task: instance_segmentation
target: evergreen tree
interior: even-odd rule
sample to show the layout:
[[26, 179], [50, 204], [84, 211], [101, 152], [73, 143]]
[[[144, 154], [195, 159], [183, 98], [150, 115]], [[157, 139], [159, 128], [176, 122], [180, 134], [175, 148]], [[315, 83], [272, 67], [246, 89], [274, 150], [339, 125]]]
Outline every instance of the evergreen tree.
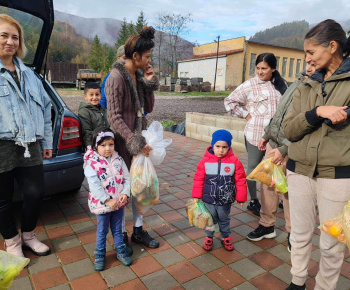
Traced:
[[135, 33], [140, 33], [142, 31], [143, 27], [147, 26], [147, 24], [144, 13], [145, 12], [141, 11], [139, 16], [138, 17], [137, 21], [135, 25]]
[[124, 45], [126, 41], [129, 37], [130, 36], [129, 29], [129, 25], [126, 20], [126, 18], [124, 18], [120, 29], [118, 34], [118, 38], [115, 46], [117, 47], [115, 49], [117, 50], [119, 46]]
[[132, 21], [128, 24], [128, 37], [132, 35], [136, 34], [135, 29], [135, 27]]
[[99, 39], [97, 35], [96, 35], [93, 42], [89, 56], [88, 62], [89, 64], [89, 68], [93, 69], [98, 72], [100, 72], [103, 68], [103, 50]]
[[113, 62], [114, 54], [113, 49], [106, 44], [104, 44], [102, 48], [103, 54], [103, 70], [104, 72], [108, 72], [109, 71], [111, 67]]

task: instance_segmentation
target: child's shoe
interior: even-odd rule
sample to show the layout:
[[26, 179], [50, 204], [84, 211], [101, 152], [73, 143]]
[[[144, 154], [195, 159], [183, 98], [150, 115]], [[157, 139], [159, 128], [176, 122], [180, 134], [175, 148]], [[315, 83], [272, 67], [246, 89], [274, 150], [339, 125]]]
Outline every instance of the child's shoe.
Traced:
[[211, 251], [213, 247], [213, 238], [208, 238], [208, 237], [204, 239], [204, 242], [203, 249], [207, 251]]
[[24, 249], [28, 249], [32, 251], [35, 255], [40, 256], [46, 256], [50, 254], [51, 253], [51, 249], [45, 244], [39, 241], [36, 236], [34, 231], [30, 231], [32, 232], [23, 232], [22, 235], [22, 246]]
[[223, 239], [221, 240], [223, 241], [221, 241], [225, 249], [225, 250], [229, 251], [233, 251], [234, 249], [232, 242], [232, 237], [228, 237]]
[[105, 248], [103, 249], [96, 249], [95, 253], [94, 251], [95, 256], [94, 269], [96, 271], [102, 271], [106, 268], [105, 267], [106, 249]]
[[117, 258], [123, 265], [128, 266], [132, 264], [132, 260], [129, 256], [127, 252], [127, 250], [125, 244], [121, 245], [123, 246], [116, 247], [117, 257]]

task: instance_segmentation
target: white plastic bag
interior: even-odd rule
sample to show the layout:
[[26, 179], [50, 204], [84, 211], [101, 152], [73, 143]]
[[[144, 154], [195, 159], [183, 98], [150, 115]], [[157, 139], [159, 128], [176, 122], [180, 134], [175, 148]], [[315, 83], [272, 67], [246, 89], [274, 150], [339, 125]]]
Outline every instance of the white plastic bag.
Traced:
[[0, 250], [0, 289], [8, 289], [11, 285], [15, 277], [19, 275], [23, 269], [30, 261], [28, 258], [19, 257], [9, 253]]
[[131, 165], [130, 172], [131, 187], [131, 191], [135, 205], [139, 213], [143, 215], [155, 204], [159, 201], [159, 185], [158, 180], [155, 169], [150, 159], [142, 154], [138, 154], [133, 160]]
[[166, 155], [166, 150], [164, 149], [172, 143], [172, 139], [163, 139], [163, 134], [164, 132], [163, 127], [161, 123], [157, 121], [153, 121], [147, 130], [143, 130], [142, 132], [142, 136], [144, 136], [148, 145], [154, 149], [151, 152], [149, 157], [154, 165], [160, 165], [163, 161]]

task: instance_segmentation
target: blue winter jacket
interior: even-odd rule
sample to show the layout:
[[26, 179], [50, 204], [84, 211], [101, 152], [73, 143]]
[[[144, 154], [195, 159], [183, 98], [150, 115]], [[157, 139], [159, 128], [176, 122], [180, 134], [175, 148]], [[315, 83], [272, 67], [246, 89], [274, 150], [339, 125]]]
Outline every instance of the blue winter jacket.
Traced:
[[10, 73], [4, 66], [0, 59], [0, 139], [6, 140], [10, 140], [27, 143], [34, 142], [39, 139], [42, 149], [52, 149], [52, 134], [51, 111], [51, 102], [49, 97], [45, 91], [41, 81], [31, 68], [25, 66], [21, 60], [15, 56], [13, 61], [20, 72], [19, 78], [20, 80], [21, 92]]

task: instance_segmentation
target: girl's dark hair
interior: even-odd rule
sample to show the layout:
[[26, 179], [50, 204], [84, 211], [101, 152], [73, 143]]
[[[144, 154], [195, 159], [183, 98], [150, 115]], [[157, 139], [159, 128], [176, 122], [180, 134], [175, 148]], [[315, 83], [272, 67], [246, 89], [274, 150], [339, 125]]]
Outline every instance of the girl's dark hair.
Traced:
[[96, 145], [96, 140], [99, 133], [104, 132], [112, 132], [115, 136], [115, 133], [108, 127], [98, 127], [93, 131], [92, 138], [91, 148], [95, 151], [97, 150], [97, 146], [98, 146], [103, 142], [108, 139], [115, 139], [111, 137], [110, 136], [102, 137]]
[[327, 47], [331, 41], [335, 41], [339, 44], [338, 51], [341, 56], [345, 58], [350, 55], [350, 37], [347, 38], [346, 34], [341, 25], [337, 22], [331, 19], [328, 19], [321, 22], [315, 26], [306, 34], [305, 39], [313, 39], [316, 43], [316, 45], [321, 45]]
[[153, 48], [155, 44], [154, 43], [154, 39], [155, 29], [151, 26], [149, 27], [145, 26], [139, 34], [133, 35], [129, 37], [125, 44], [125, 57], [128, 59], [132, 59], [134, 53], [136, 52], [142, 55], [144, 52]]
[[276, 68], [277, 66], [277, 60], [274, 54], [272, 53], [263, 53], [259, 55], [258, 56], [256, 60], [256, 66], [261, 62], [266, 62], [271, 68], [276, 70], [272, 73], [272, 77], [271, 82], [274, 86], [276, 90], [278, 90], [282, 96], [287, 89], [286, 81], [282, 78], [280, 74]]

